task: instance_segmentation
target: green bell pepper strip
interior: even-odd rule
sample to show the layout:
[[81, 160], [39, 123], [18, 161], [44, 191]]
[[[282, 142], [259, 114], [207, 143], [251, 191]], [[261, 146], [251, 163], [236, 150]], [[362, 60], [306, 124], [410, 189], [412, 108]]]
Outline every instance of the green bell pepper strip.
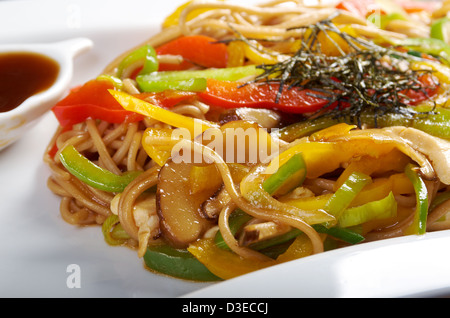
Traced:
[[347, 243], [352, 244], [356, 244], [361, 242], [365, 239], [362, 235], [351, 229], [339, 227], [337, 226], [328, 228], [325, 226], [318, 224], [311, 226], [319, 233], [323, 233]]
[[338, 221], [342, 214], [348, 207], [353, 200], [364, 187], [371, 182], [371, 178], [363, 173], [357, 172], [353, 172], [335, 193], [331, 197], [325, 205], [324, 210], [336, 217]]
[[360, 206], [350, 208], [345, 210], [342, 214], [338, 220], [338, 227], [345, 228], [355, 226], [370, 221], [374, 220], [383, 219], [396, 216], [397, 212], [397, 203], [394, 196], [392, 192], [384, 198], [376, 201], [372, 201], [367, 203]]
[[107, 170], [102, 168], [95, 164], [78, 152], [73, 145], [68, 145], [60, 152], [60, 160], [64, 167], [73, 175], [85, 183], [97, 189], [109, 192], [122, 192], [128, 184], [142, 172], [138, 171], [132, 171], [126, 172], [122, 175], [117, 175]]
[[144, 262], [149, 269], [167, 275], [184, 279], [196, 281], [201, 281], [205, 282], [222, 280], [213, 274], [187, 250], [177, 249], [171, 247], [167, 245], [162, 245], [160, 246], [149, 246], [144, 256]]
[[102, 225], [102, 232], [104, 236], [105, 241], [110, 245], [121, 245], [125, 243], [128, 238], [130, 238], [128, 234], [120, 226], [120, 230], [116, 230], [120, 225], [119, 216], [112, 214], [106, 218]]
[[429, 207], [429, 212], [433, 211], [435, 208], [446, 201], [450, 200], [450, 192], [444, 192], [436, 195], [434, 199], [432, 201]]
[[[239, 229], [246, 223], [252, 219], [252, 217], [243, 211], [239, 209], [237, 209], [230, 215], [229, 219], [229, 223], [230, 231], [234, 234], [232, 235], [236, 234]], [[214, 239], [215, 239], [215, 244], [219, 247], [227, 250], [231, 250], [230, 249], [224, 240], [222, 235], [220, 231], [217, 231], [217, 232]]]
[[[328, 235], [334, 238], [350, 244], [356, 244], [361, 242], [366, 238], [358, 233], [350, 229], [345, 228], [337, 227], [328, 228], [320, 224], [316, 224], [311, 226], [319, 233], [323, 233]], [[252, 244], [251, 247], [256, 250], [260, 250], [271, 247], [275, 245], [281, 244], [295, 238], [303, 232], [298, 229], [294, 229], [278, 237]]]
[[[377, 118], [377, 128], [396, 126], [400, 126], [416, 128], [436, 137], [445, 138], [450, 138], [450, 110], [449, 108], [420, 105], [421, 106], [408, 107], [408, 109], [417, 113], [413, 117], [409, 118], [404, 115], [389, 113]], [[312, 120], [308, 120], [292, 124], [275, 131], [271, 134], [274, 138], [278, 138], [287, 142], [291, 142], [299, 138], [307, 136], [315, 132], [342, 122], [352, 122], [347, 118], [342, 118], [339, 120], [328, 117], [323, 117]], [[374, 127], [374, 115], [366, 112], [361, 114], [360, 119], [362, 124], [368, 127]]]
[[[332, 237], [343, 241], [350, 244], [356, 244], [361, 242], [365, 239], [363, 236], [350, 229], [337, 227], [328, 228], [319, 224], [311, 226], [318, 232], [327, 234]], [[303, 232], [297, 229], [292, 229], [291, 231], [276, 237], [249, 245], [251, 249], [260, 251], [269, 248], [285, 243], [295, 238]], [[230, 230], [234, 234], [247, 222], [253, 218], [241, 210], [238, 209], [231, 214], [229, 221]], [[215, 242], [218, 247], [226, 250], [230, 250], [224, 240], [219, 230], [215, 237]]]
[[416, 167], [412, 164], [408, 164], [405, 169], [405, 173], [412, 183], [416, 194], [416, 209], [413, 223], [409, 229], [407, 234], [418, 234], [420, 235], [426, 233], [426, 227], [428, 211], [428, 192], [426, 186], [424, 182], [416, 170]]
[[418, 106], [414, 109], [419, 112], [433, 112], [428, 115], [418, 115], [410, 121], [410, 127], [412, 127], [421, 130], [434, 136], [447, 139], [450, 138], [450, 109], [441, 107], [437, 107], [433, 110], [432, 106]]
[[[304, 174], [297, 186], [301, 184], [306, 174], [306, 166], [302, 156], [300, 153], [295, 155], [278, 169], [278, 170], [263, 182], [263, 189], [272, 195], [274, 193], [281, 187], [295, 174], [299, 172]], [[351, 230], [337, 227], [328, 228], [322, 225], [317, 224], [312, 227], [320, 233], [325, 233], [333, 237], [354, 245], [364, 240], [363, 236]], [[256, 243], [251, 245], [251, 249], [260, 250], [284, 243], [296, 237], [302, 232], [296, 228], [287, 233], [271, 239]], [[232, 233], [234, 234], [247, 222], [251, 219], [251, 216], [238, 209], [230, 215], [229, 224]], [[218, 231], [215, 238], [215, 244], [224, 249], [229, 249], [229, 248], [224, 241], [220, 231]]]
[[167, 90], [174, 90], [185, 91], [198, 92], [205, 91], [207, 87], [207, 80], [204, 78], [192, 78], [188, 79], [166, 80], [160, 80], [162, 81], [157, 80], [153, 81], [152, 80], [142, 81], [138, 80], [139, 88], [144, 92], [161, 92]]
[[[290, 181], [292, 177], [296, 176], [295, 187], [302, 183], [306, 175], [306, 166], [301, 153], [295, 155], [284, 164], [273, 174], [266, 179], [263, 183], [263, 189], [272, 195], [273, 194], [284, 185]], [[247, 222], [252, 218], [250, 216], [241, 210], [237, 209], [230, 215], [229, 221], [230, 231], [234, 234]], [[219, 230], [215, 237], [215, 242], [217, 246], [225, 249], [229, 249]], [[272, 245], [277, 243], [275, 241]]]
[[138, 74], [146, 74], [158, 71], [159, 64], [156, 53], [155, 49], [151, 46], [147, 44], [133, 51], [126, 56], [119, 64], [117, 69], [116, 76], [120, 78], [123, 74], [123, 71], [128, 67], [140, 61], [144, 61], [143, 69]]
[[392, 44], [398, 46], [402, 46], [420, 52], [429, 54], [433, 56], [441, 58], [445, 64], [450, 65], [450, 45], [439, 39], [433, 38], [407, 38], [399, 40], [388, 40]]
[[[387, 114], [377, 119], [377, 127], [381, 128], [393, 126], [401, 126], [415, 128], [437, 137], [444, 138], [450, 138], [450, 109], [442, 107], [436, 107], [425, 105], [421, 105], [407, 108], [410, 110], [417, 113], [410, 118], [400, 114]], [[361, 123], [366, 125], [368, 127], [374, 127], [374, 119], [373, 114], [367, 113], [363, 113], [361, 116]]]
[[250, 65], [246, 66], [242, 66], [229, 68], [214, 68], [199, 70], [171, 71], [154, 72], [143, 75], [137, 75], [136, 80], [139, 86], [144, 88], [146, 82], [155, 82], [178, 80], [184, 80], [194, 78], [209, 78], [226, 81], [235, 81], [253, 75], [257, 75], [262, 73], [262, 70], [257, 68], [255, 65]]
[[122, 80], [115, 76], [110, 75], [106, 74], [100, 74], [96, 79], [97, 81], [101, 81], [101, 80], [105, 81], [109, 81], [114, 87], [115, 89], [122, 90], [123, 88], [123, 84]]
[[[302, 153], [298, 153], [294, 155], [274, 173], [267, 178], [263, 183], [263, 189], [267, 192], [272, 195], [276, 194], [281, 188], [285, 194], [294, 188], [300, 186], [305, 179], [306, 175], [306, 166]], [[289, 187], [286, 189], [286, 185]]]
[[438, 39], [448, 43], [450, 34], [450, 19], [449, 17], [446, 17], [439, 19], [432, 23], [430, 29], [430, 37]]
[[385, 29], [389, 22], [396, 20], [407, 20], [404, 15], [400, 14], [402, 13], [395, 12], [388, 14], [382, 15], [378, 12], [372, 14], [367, 17], [367, 21], [368, 21], [376, 25], [381, 29]]
[[295, 140], [309, 135], [317, 131], [327, 128], [331, 126], [339, 123], [339, 121], [332, 118], [326, 117], [321, 117], [316, 119], [297, 122], [274, 131], [275, 132], [271, 132], [271, 136], [278, 139], [282, 140], [286, 142], [291, 142]]

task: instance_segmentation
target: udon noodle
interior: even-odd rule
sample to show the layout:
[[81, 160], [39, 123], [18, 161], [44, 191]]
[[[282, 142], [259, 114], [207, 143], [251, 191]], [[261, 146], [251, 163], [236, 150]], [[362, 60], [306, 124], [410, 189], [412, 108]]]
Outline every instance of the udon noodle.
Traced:
[[[288, 161], [282, 156], [297, 149], [305, 156], [306, 174], [301, 182], [284, 192], [272, 196], [261, 190], [271, 161], [232, 163], [195, 138], [173, 139], [163, 133], [179, 128], [159, 117], [141, 113], [137, 119], [107, 120], [91, 115], [77, 122], [61, 123], [49, 145], [44, 158], [51, 170], [48, 188], [61, 198], [60, 211], [63, 220], [74, 225], [101, 224], [107, 243], [135, 248], [139, 257], [151, 257], [149, 249], [163, 245], [180, 250], [187, 250], [217, 276], [225, 279], [280, 262], [354, 244], [328, 230], [343, 229], [366, 242], [417, 233], [417, 215], [419, 208], [419, 195], [411, 178], [404, 178], [407, 164], [416, 164], [412, 171], [426, 188], [426, 232], [450, 228], [448, 192], [450, 193], [446, 164], [450, 162], [446, 131], [436, 135], [411, 125], [411, 117], [399, 111], [393, 115], [406, 118], [399, 126], [399, 121], [383, 122], [383, 116], [391, 116], [388, 110], [374, 114], [378, 121], [377, 128], [368, 121], [347, 122], [344, 117], [326, 117], [327, 108], [292, 113], [280, 107], [254, 107], [242, 103], [244, 112], [237, 111], [238, 107], [223, 107], [193, 93], [165, 108], [184, 118], [194, 118], [224, 134], [225, 128], [261, 127], [267, 130], [257, 138], [268, 138], [278, 149], [268, 158]], [[142, 58], [126, 65], [122, 62], [146, 44], [156, 49], [180, 38], [202, 35], [225, 47], [227, 54], [225, 69], [251, 65], [273, 65], [287, 61], [307, 43], [306, 36], [315, 30], [310, 26], [318, 26], [326, 35], [307, 48], [312, 52], [331, 56], [339, 63], [353, 50], [349, 46], [364, 50], [397, 46], [399, 54], [405, 54], [404, 40], [430, 37], [431, 24], [447, 13], [448, 1], [440, 5], [401, 10], [402, 18], [386, 20], [381, 27], [373, 18], [391, 14], [387, 8], [376, 7], [362, 14], [331, 4], [306, 5], [301, 1], [283, 1], [277, 0], [258, 5], [244, 5], [226, 1], [192, 1], [181, 7], [165, 20], [161, 31], [146, 41], [124, 53], [109, 64], [95, 81], [108, 83], [110, 89], [155, 105], [155, 94], [146, 95], [135, 76], [145, 63]], [[373, 199], [358, 197], [360, 203], [347, 204], [346, 210], [355, 209], [373, 201], [387, 209], [387, 194], [392, 192], [394, 214], [345, 226], [328, 210], [331, 198], [337, 194], [351, 172], [359, 172], [369, 175], [371, 182], [362, 189], [375, 189], [384, 182], [390, 185], [389, 191], [381, 196], [373, 195]], [[428, 110], [437, 106], [445, 111], [449, 69], [440, 57], [433, 52], [420, 52], [421, 56], [405, 65], [424, 71], [412, 80], [417, 84], [424, 77], [432, 78], [430, 88], [415, 88], [415, 92], [423, 97], [416, 105]], [[118, 176], [131, 172], [138, 172], [122, 190], [109, 191], [96, 187], [68, 169], [62, 160], [63, 150], [73, 147], [93, 164]], [[191, 60], [178, 51], [157, 53], [157, 64], [174, 70], [188, 59], [189, 64], [184, 70], [217, 69]], [[191, 149], [192, 153], [202, 153], [209, 163], [173, 165], [174, 155], [160, 159], [175, 146], [179, 149]], [[266, 78], [259, 78], [253, 73], [240, 78], [243, 87], [257, 82], [269, 85], [280, 74], [274, 71]], [[219, 259], [222, 252], [231, 255], [228, 262], [232, 263], [238, 257], [242, 271], [231, 272], [226, 260], [221, 268], [212, 259]], [[329, 25], [365, 42], [346, 42], [336, 36], [338, 31], [323, 31]], [[335, 154], [327, 154], [328, 148], [317, 154], [306, 144], [319, 143], [323, 146], [333, 145]], [[237, 210], [246, 216], [237, 230], [232, 223]], [[118, 95], [113, 95], [128, 112], [136, 101], [120, 100]], [[227, 248], [212, 246], [219, 232]], [[331, 120], [334, 125], [315, 126], [320, 119]], [[194, 170], [201, 176], [195, 181], [186, 181]], [[326, 98], [318, 88], [310, 98]], [[432, 149], [420, 145], [420, 140], [441, 148]], [[394, 57], [381, 56], [385, 64], [393, 63]], [[247, 153], [256, 145], [245, 142], [244, 149]], [[194, 206], [195, 214], [184, 212], [189, 204]], [[177, 222], [186, 228], [186, 235], [178, 228]], [[317, 159], [317, 168], [307, 165]], [[172, 98], [168, 89], [164, 91], [168, 100]], [[189, 184], [199, 186], [201, 190], [194, 190]], [[401, 96], [407, 89], [394, 93]]]

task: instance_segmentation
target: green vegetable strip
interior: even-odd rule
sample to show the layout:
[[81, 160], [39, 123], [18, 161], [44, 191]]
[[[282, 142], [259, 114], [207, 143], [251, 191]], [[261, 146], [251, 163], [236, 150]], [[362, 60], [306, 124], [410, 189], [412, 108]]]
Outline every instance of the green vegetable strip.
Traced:
[[429, 209], [430, 212], [434, 210], [436, 207], [445, 202], [449, 200], [450, 200], [450, 192], [442, 192], [444, 193], [437, 194], [430, 204]]
[[448, 32], [447, 30], [449, 26], [450, 22], [450, 18], [449, 17], [445, 17], [437, 20], [431, 24], [430, 31], [430, 37], [433, 38], [441, 40], [445, 42], [449, 41], [448, 40]]
[[290, 240], [295, 238], [303, 232], [295, 228], [288, 232], [279, 236], [269, 239], [251, 244], [250, 245], [251, 248], [255, 250], [262, 250], [270, 247], [288, 242]]
[[120, 78], [126, 68], [131, 66], [136, 63], [143, 62], [143, 68], [139, 74], [147, 74], [158, 71], [159, 64], [156, 52], [152, 46], [148, 45], [144, 45], [129, 54], [119, 63], [116, 76]]
[[99, 75], [96, 79], [97, 80], [102, 81], [100, 80], [109, 81], [116, 89], [120, 90], [123, 89], [123, 84], [122, 80], [114, 76], [106, 74], [101, 74], [103, 75]]
[[[418, 106], [414, 107], [407, 107], [405, 112], [418, 112], [411, 119], [401, 114], [396, 114], [388, 113], [378, 117], [377, 116], [376, 127], [380, 128], [394, 126], [402, 126], [415, 128], [423, 131], [431, 135], [442, 138], [450, 138], [450, 109], [441, 107], [423, 106]], [[314, 132], [331, 126], [341, 122], [352, 122], [350, 118], [343, 117], [338, 120], [328, 117], [320, 117], [320, 118], [298, 122], [282, 128], [271, 134], [275, 137], [287, 142], [291, 142], [299, 138], [309, 135]], [[375, 127], [374, 114], [370, 112], [363, 112], [360, 116], [361, 124], [370, 127]]]
[[[230, 231], [234, 234], [232, 235], [236, 234], [239, 229], [246, 223], [252, 219], [252, 217], [243, 211], [239, 209], [237, 209], [230, 215], [229, 219], [229, 223]], [[217, 231], [215, 238], [215, 244], [219, 247], [224, 249], [231, 250], [230, 249], [223, 239], [223, 237], [220, 231]]]
[[377, 12], [372, 14], [366, 19], [369, 21], [377, 25], [382, 29], [386, 29], [385, 28], [389, 23], [390, 22], [396, 20], [407, 20], [402, 14], [398, 13], [394, 13], [382, 15], [379, 14], [379, 12]]
[[205, 78], [190, 78], [192, 79], [178, 80], [152, 81], [138, 81], [139, 87], [141, 91], [148, 92], [160, 92], [166, 90], [170, 90], [191, 91], [196, 92], [205, 91], [207, 87], [207, 82]]
[[302, 184], [306, 176], [306, 165], [304, 161], [303, 156], [300, 152], [294, 155], [274, 173], [265, 180], [263, 184], [263, 189], [267, 192], [272, 195], [276, 193], [283, 185], [288, 184], [290, 180], [295, 179], [293, 184], [289, 184], [290, 188], [286, 192]]
[[347, 209], [344, 211], [338, 220], [338, 226], [344, 228], [353, 226], [361, 224], [372, 220], [383, 219], [396, 216], [397, 212], [397, 203], [392, 192], [384, 198], [380, 200], [369, 202], [363, 205]]
[[[306, 175], [306, 166], [301, 153], [295, 155], [279, 168], [277, 171], [264, 181], [263, 185], [263, 189], [272, 195], [274, 193], [284, 185], [290, 181], [291, 177], [296, 176], [295, 185], [297, 186], [302, 183]], [[234, 234], [247, 222], [252, 218], [249, 215], [238, 209], [231, 214], [229, 221], [230, 230]], [[215, 243], [220, 247], [228, 250], [229, 248], [224, 241], [220, 231], [218, 231], [215, 238]], [[270, 245], [274, 245], [278, 243], [274, 239]], [[288, 239], [283, 239], [284, 241]]]
[[149, 246], [144, 256], [144, 262], [150, 269], [174, 277], [197, 281], [217, 281], [222, 280], [213, 274], [199, 261], [190, 253], [186, 250], [176, 249], [166, 245], [162, 245], [160, 246]]
[[405, 169], [405, 173], [412, 183], [414, 187], [416, 195], [416, 208], [415, 217], [411, 229], [413, 234], [424, 234], [426, 231], [426, 226], [428, 210], [428, 192], [426, 186], [424, 182], [417, 172], [415, 167], [409, 163]]
[[113, 235], [112, 234], [113, 229], [119, 224], [119, 219], [117, 215], [113, 214], [112, 214], [103, 222], [102, 227], [102, 232], [104, 236], [104, 238], [107, 243], [111, 245], [119, 245], [123, 244], [126, 240], [126, 238], [118, 238]]
[[357, 195], [365, 186], [371, 182], [371, 177], [364, 174], [357, 172], [353, 172], [337, 191], [333, 195], [325, 205], [324, 210], [336, 217], [338, 220], [344, 211], [350, 204]]
[[[295, 173], [302, 172], [303, 176], [297, 185], [297, 186], [301, 184], [306, 174], [306, 166], [301, 153], [294, 155], [294, 156], [278, 169], [279, 170], [263, 182], [263, 189], [272, 195], [291, 178]], [[313, 225], [313, 228], [320, 233], [324, 233], [348, 243], [355, 244], [364, 240], [363, 236], [349, 229], [340, 228], [338, 227], [328, 228], [322, 225]], [[271, 239], [253, 244], [251, 245], [251, 249], [260, 250], [284, 243], [296, 237], [303, 232], [297, 229], [293, 229], [287, 233]], [[242, 210], [237, 210], [230, 216], [229, 225], [232, 232], [234, 234], [247, 222], [252, 218]], [[215, 241], [218, 246], [225, 249], [229, 249], [219, 231], [216, 235]], [[366, 181], [367, 177], [360, 177]]]
[[328, 117], [321, 117], [316, 119], [297, 122], [279, 129], [270, 134], [274, 137], [282, 140], [287, 142], [291, 142], [299, 138], [303, 137], [308, 136], [312, 133], [330, 127], [340, 122], [335, 119]]
[[115, 225], [111, 232], [111, 237], [118, 240], [120, 239], [125, 240], [127, 240], [131, 238], [130, 236], [124, 229], [120, 223], [119, 223]]
[[312, 226], [317, 232], [326, 234], [330, 236], [343, 241], [350, 244], [356, 244], [362, 242], [366, 238], [360, 234], [352, 230], [345, 228], [338, 227], [334, 227], [328, 228], [322, 225], [318, 224]]
[[117, 175], [109, 171], [98, 166], [89, 160], [77, 151], [73, 145], [68, 145], [60, 152], [60, 159], [65, 168], [73, 175], [83, 182], [97, 189], [109, 192], [123, 192], [124, 188], [135, 178], [142, 172], [136, 171], [132, 171], [126, 172], [122, 175]]
[[439, 39], [433, 38], [406, 38], [399, 40], [391, 40], [392, 44], [409, 48], [414, 50], [432, 55], [441, 58], [445, 64], [450, 65], [450, 45]]
[[227, 81], [235, 81], [243, 78], [248, 76], [260, 74], [262, 71], [254, 65], [250, 65], [248, 66], [244, 66], [228, 68], [196, 70], [176, 71], [167, 71], [155, 72], [144, 75], [140, 75], [135, 78], [139, 86], [144, 85], [145, 82], [155, 82], [179, 80], [184, 80], [194, 78], [208, 78]]

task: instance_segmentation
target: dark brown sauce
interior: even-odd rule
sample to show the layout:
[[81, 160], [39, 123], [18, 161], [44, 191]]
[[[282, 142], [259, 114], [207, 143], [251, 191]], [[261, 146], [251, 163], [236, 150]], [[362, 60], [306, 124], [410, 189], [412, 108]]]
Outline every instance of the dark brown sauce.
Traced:
[[31, 96], [48, 89], [55, 81], [59, 72], [59, 64], [51, 58], [37, 53], [21, 52], [16, 52], [12, 53], [0, 53], [0, 112], [7, 112], [17, 107], [24, 101]]

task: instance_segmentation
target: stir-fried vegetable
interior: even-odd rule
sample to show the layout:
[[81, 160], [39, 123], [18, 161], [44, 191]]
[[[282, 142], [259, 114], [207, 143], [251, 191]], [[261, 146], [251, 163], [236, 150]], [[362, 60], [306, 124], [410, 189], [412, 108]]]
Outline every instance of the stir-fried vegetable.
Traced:
[[109, 192], [122, 192], [129, 183], [140, 174], [143, 172], [139, 171], [130, 171], [126, 172], [121, 175], [118, 175], [111, 172], [98, 166], [78, 152], [73, 145], [68, 145], [60, 152], [60, 158], [62, 163], [67, 170], [82, 181], [91, 186], [98, 189]]
[[121, 245], [125, 243], [130, 237], [123, 229], [120, 224], [120, 221], [118, 216], [114, 214], [110, 214], [107, 218], [102, 225], [102, 231], [106, 242], [110, 245]]
[[362, 224], [369, 221], [379, 219], [387, 219], [396, 216], [397, 210], [397, 203], [392, 192], [390, 192], [389, 195], [382, 199], [377, 201], [372, 201], [360, 206], [355, 207], [344, 210], [342, 214], [338, 220], [338, 225], [341, 227], [350, 227]]
[[328, 105], [328, 101], [325, 96], [322, 97], [320, 93], [306, 89], [290, 89], [284, 88], [280, 99], [276, 100], [279, 92], [280, 86], [276, 84], [266, 85], [260, 85], [251, 83], [244, 85], [240, 83], [225, 81], [221, 81], [213, 79], [208, 79], [207, 87], [206, 91], [199, 94], [200, 98], [204, 101], [223, 108], [228, 108], [245, 107], [278, 109], [290, 113], [309, 113], [317, 111]]
[[84, 121], [88, 118], [99, 119], [113, 123], [117, 123], [139, 121], [144, 118], [135, 112], [127, 111], [114, 99], [108, 91], [110, 89], [114, 89], [114, 85], [110, 81], [100, 80], [91, 80], [80, 87], [71, 91], [69, 95], [56, 104], [52, 109], [61, 126], [70, 126]]
[[271, 175], [264, 181], [263, 185], [263, 189], [267, 192], [272, 195], [276, 195], [278, 193], [286, 193], [290, 191], [294, 188], [302, 184], [305, 178], [306, 174], [306, 166], [301, 153], [297, 153], [278, 169], [278, 171]]
[[369, 176], [362, 174], [358, 172], [353, 172], [349, 177], [342, 185], [334, 194], [327, 203], [324, 208], [328, 212], [333, 215], [339, 220], [344, 211], [348, 208], [350, 204], [353, 200], [363, 188], [366, 185], [371, 182], [371, 178]]
[[[422, 234], [426, 232], [428, 214], [449, 198], [450, 111], [446, 102], [450, 83], [450, 50], [448, 40], [449, 18], [433, 20], [430, 26], [430, 38], [400, 36], [392, 31], [393, 26], [411, 23], [410, 12], [432, 10], [405, 1], [345, 0], [334, 6], [340, 11], [316, 22], [297, 26], [294, 18], [279, 25], [290, 25], [282, 33], [261, 21], [259, 33], [246, 33], [252, 22], [252, 15], [263, 12], [270, 24], [278, 25], [268, 7], [250, 8], [243, 14], [233, 14], [233, 23], [215, 20], [221, 31], [194, 29], [189, 35], [189, 25], [215, 18], [212, 11], [223, 6], [232, 11], [240, 5], [215, 4], [208, 7], [188, 1], [164, 22], [166, 42], [157, 39], [130, 51], [106, 73], [73, 90], [52, 109], [62, 127], [52, 144], [51, 154], [60, 153], [52, 164], [66, 170], [97, 194], [104, 191], [99, 202], [116, 201], [120, 194], [120, 209], [111, 202], [111, 213], [95, 218], [103, 221], [102, 232], [107, 243], [113, 245], [138, 244], [139, 254], [149, 269], [174, 277], [198, 281], [213, 281], [230, 278], [330, 249], [359, 243], [379, 235]], [[102, 157], [83, 123], [98, 123], [98, 133], [108, 137], [105, 147], [110, 154], [129, 147], [129, 153], [117, 160], [115, 173], [103, 168]], [[157, 190], [146, 210], [141, 209], [137, 202], [147, 185]], [[113, 138], [122, 124], [134, 125], [137, 133]], [[273, 146], [279, 147], [266, 156], [270, 161], [248, 159], [254, 151], [259, 154]], [[66, 201], [62, 207], [75, 215], [82, 203]], [[244, 131], [248, 128], [259, 131], [254, 141]], [[244, 162], [235, 163], [236, 151], [244, 151]], [[136, 184], [145, 175], [154, 172], [146, 185]], [[85, 139], [71, 144], [72, 130]], [[68, 180], [55, 180], [49, 183], [55, 188]], [[137, 169], [133, 172], [124, 162], [134, 161]], [[203, 154], [200, 162], [182, 161]], [[236, 139], [229, 130], [242, 132]], [[377, 26], [383, 31], [373, 35]], [[253, 111], [244, 116], [242, 109]], [[182, 27], [183, 19], [190, 22]]]
[[149, 246], [144, 256], [145, 264], [152, 270], [174, 277], [197, 281], [216, 281], [220, 279], [209, 271], [203, 264], [188, 251], [180, 249], [175, 249], [167, 245], [157, 245], [155, 246]]
[[182, 70], [190, 68], [193, 66], [198, 66], [216, 68], [222, 68], [226, 67], [228, 54], [226, 45], [222, 43], [217, 43], [216, 39], [202, 35], [194, 35], [190, 36], [183, 36], [160, 46], [156, 50], [157, 55], [178, 55], [183, 57], [183, 62], [180, 64], [159, 63], [159, 71], [178, 70]]
[[416, 211], [413, 222], [411, 226], [408, 230], [410, 233], [417, 234], [424, 234], [426, 230], [426, 223], [428, 211], [428, 191], [426, 186], [424, 182], [417, 172], [415, 167], [410, 163], [405, 169], [405, 173], [413, 184], [415, 190], [416, 200]]
[[111, 90], [109, 91], [114, 97], [126, 110], [141, 114], [168, 124], [180, 128], [186, 128], [190, 133], [193, 138], [195, 133], [198, 128], [200, 133], [209, 128], [216, 127], [218, 126], [214, 123], [185, 116], [175, 113], [132, 96], [122, 92]]
[[440, 19], [436, 21], [431, 25], [430, 32], [430, 36], [437, 39], [442, 41], [448, 44], [450, 44], [450, 18], [445, 17]]
[[135, 64], [139, 63], [143, 65], [141, 70], [140, 70], [139, 74], [146, 74], [158, 71], [159, 65], [157, 58], [156, 52], [153, 47], [147, 44], [137, 49], [126, 56], [121, 62], [118, 66], [116, 76], [120, 78], [124, 76], [124, 71], [128, 68], [135, 69]]

